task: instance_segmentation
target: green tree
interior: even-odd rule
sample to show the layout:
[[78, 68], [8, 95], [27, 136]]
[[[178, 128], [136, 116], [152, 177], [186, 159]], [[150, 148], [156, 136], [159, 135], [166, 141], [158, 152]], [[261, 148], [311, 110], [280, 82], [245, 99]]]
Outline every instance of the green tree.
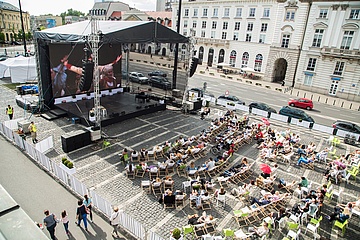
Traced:
[[72, 8], [70, 9], [69, 9], [65, 12], [61, 13], [60, 15], [62, 18], [62, 23], [65, 24], [65, 16], [85, 16], [85, 13], [79, 12], [81, 11], [73, 10]]
[[3, 41], [4, 43], [5, 39], [5, 34], [2, 32], [0, 32], [0, 41]]
[[33, 38], [32, 34], [33, 33], [30, 32], [26, 33], [25, 37], [27, 41], [34, 39]]
[[19, 30], [17, 35], [16, 38], [20, 40], [24, 39], [23, 38], [23, 31], [21, 30]]

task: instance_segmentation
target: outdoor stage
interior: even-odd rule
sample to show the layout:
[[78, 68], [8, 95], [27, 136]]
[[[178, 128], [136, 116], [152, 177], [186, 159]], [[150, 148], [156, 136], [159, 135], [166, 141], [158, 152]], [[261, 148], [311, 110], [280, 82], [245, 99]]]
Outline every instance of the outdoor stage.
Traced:
[[[107, 91], [101, 91], [102, 95], [100, 101], [102, 107], [101, 112], [102, 117], [101, 126], [106, 126], [132, 118], [166, 109], [166, 104], [162, 104], [155, 100], [149, 95], [143, 95], [131, 94], [128, 92], [122, 92], [114, 90], [111, 92]], [[81, 124], [88, 126], [94, 126], [93, 118], [89, 114], [94, 105], [93, 93], [88, 95], [84, 94], [59, 98], [55, 99], [55, 107], [67, 112], [68, 116], [72, 118], [78, 118]]]

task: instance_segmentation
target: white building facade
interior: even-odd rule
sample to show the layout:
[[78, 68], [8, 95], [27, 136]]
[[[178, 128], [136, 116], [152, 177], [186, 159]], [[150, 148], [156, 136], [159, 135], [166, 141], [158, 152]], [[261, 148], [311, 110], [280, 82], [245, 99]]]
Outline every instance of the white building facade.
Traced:
[[[205, 0], [183, 1], [181, 12], [180, 33], [187, 36], [193, 36], [196, 40], [195, 48], [201, 63], [211, 66], [224, 62], [236, 68], [248, 67], [259, 73], [264, 81], [283, 82], [288, 86], [293, 86], [318, 92], [325, 93], [353, 100], [359, 96], [359, 34], [359, 1], [329, 1], [261, 0], [257, 1], [245, 0], [227, 0], [223, 1]], [[176, 31], [178, 3], [173, 3], [173, 27]]]
[[317, 1], [312, 3], [310, 11], [310, 17], [307, 26], [307, 30], [304, 37], [304, 42], [302, 50], [295, 83], [296, 87], [318, 93], [327, 94], [354, 101], [360, 101], [359, 85], [360, 81], [360, 1], [342, 1], [338, 2], [332, 1]]

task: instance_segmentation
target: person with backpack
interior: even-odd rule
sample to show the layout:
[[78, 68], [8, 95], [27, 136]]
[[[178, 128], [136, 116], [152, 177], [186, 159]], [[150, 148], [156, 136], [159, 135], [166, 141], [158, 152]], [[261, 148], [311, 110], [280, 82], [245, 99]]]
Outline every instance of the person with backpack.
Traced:
[[52, 240], [54, 240], [56, 239], [55, 234], [55, 228], [57, 224], [57, 220], [55, 215], [54, 214], [50, 214], [49, 210], [44, 210], [44, 213], [46, 217], [43, 220], [43, 222], [47, 229], [49, 233]]
[[112, 235], [116, 238], [119, 238], [119, 235], [117, 229], [118, 231], [118, 226], [120, 223], [120, 213], [118, 207], [115, 206], [113, 209], [113, 213], [111, 215], [110, 219], [110, 223], [113, 227]]

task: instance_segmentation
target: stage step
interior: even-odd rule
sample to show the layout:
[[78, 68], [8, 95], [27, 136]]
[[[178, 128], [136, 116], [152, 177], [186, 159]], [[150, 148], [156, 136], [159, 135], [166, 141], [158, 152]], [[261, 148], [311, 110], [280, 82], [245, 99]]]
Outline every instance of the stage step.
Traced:
[[53, 114], [49, 112], [48, 112], [41, 114], [41, 118], [42, 117], [45, 119], [50, 121], [60, 118], [60, 117]]
[[61, 117], [65, 117], [67, 116], [67, 112], [60, 109], [53, 109], [49, 111], [50, 113], [56, 116]]

